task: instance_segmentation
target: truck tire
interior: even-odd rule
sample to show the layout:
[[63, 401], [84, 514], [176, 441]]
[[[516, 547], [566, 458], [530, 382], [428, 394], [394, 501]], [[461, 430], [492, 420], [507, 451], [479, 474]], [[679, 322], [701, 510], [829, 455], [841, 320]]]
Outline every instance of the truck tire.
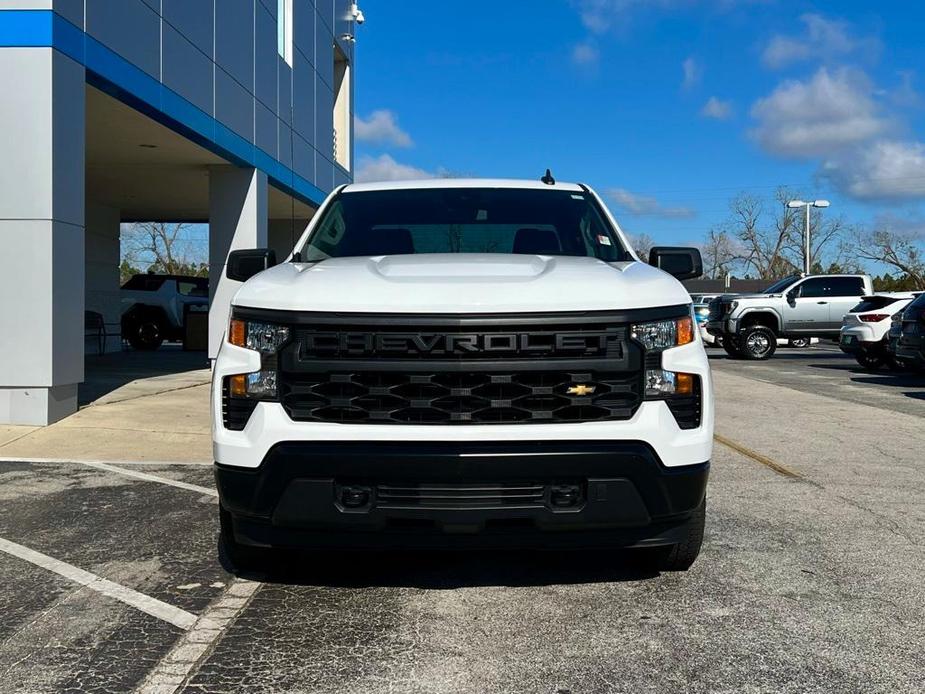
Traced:
[[777, 337], [773, 330], [765, 326], [757, 325], [744, 329], [739, 338], [740, 354], [747, 360], [767, 360], [775, 353], [777, 344]]
[[725, 336], [722, 343], [722, 347], [729, 357], [734, 358], [738, 358], [742, 356], [739, 350], [739, 342], [737, 338], [730, 336]]
[[219, 543], [219, 561], [226, 570], [236, 575], [268, 572], [268, 562], [271, 557], [271, 550], [254, 547], [238, 543], [234, 538], [232, 522], [230, 514], [220, 506], [219, 511], [220, 528]]
[[128, 330], [125, 336], [133, 348], [140, 351], [152, 351], [158, 349], [164, 340], [164, 329], [157, 317], [141, 315], [131, 319], [128, 323]]
[[687, 537], [680, 543], [672, 546], [662, 557], [658, 568], [663, 571], [685, 571], [690, 568], [699, 555], [704, 536], [706, 515], [705, 516], [706, 499], [704, 499], [689, 522], [687, 529]]
[[860, 366], [869, 371], [876, 371], [883, 367], [886, 362], [886, 356], [882, 354], [866, 350], [856, 354], [856, 360]]

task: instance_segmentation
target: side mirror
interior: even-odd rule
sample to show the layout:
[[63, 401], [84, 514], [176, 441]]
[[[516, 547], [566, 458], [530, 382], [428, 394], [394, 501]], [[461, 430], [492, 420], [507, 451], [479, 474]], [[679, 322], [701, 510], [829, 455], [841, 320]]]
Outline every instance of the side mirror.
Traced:
[[662, 270], [680, 280], [691, 279], [702, 276], [703, 270], [702, 257], [699, 249], [684, 247], [654, 247], [650, 250], [649, 259], [649, 264]]
[[228, 256], [225, 275], [229, 279], [244, 282], [260, 272], [277, 264], [275, 250], [263, 248], [231, 251]]
[[795, 300], [799, 297], [800, 291], [799, 287], [787, 291], [786, 298], [790, 306], [795, 305]]

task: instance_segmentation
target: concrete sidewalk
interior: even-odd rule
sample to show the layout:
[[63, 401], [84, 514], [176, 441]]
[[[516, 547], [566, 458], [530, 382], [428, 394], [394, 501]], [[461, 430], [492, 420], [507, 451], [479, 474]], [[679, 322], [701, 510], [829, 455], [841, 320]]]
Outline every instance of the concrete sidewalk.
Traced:
[[187, 461], [208, 463], [212, 461], [209, 413], [210, 373], [208, 368], [131, 380], [103, 394], [68, 418], [48, 427], [0, 426], [0, 458], [31, 459], [35, 458], [81, 460], [124, 461]]

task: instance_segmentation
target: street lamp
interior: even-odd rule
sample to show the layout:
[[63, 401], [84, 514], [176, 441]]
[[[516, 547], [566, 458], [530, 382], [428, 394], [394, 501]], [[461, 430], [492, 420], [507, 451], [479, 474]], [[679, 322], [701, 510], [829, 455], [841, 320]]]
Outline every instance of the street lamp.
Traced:
[[811, 202], [807, 202], [800, 200], [792, 200], [787, 203], [787, 207], [793, 209], [804, 207], [805, 211], [804, 248], [804, 274], [809, 275], [811, 268], [810, 217], [810, 208], [826, 208], [830, 206], [830, 202], [826, 200], [816, 200]]

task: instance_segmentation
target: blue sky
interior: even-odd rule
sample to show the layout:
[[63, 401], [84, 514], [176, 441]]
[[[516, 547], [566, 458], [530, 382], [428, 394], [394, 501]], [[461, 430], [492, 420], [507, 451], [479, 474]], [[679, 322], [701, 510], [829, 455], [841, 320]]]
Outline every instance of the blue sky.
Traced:
[[708, 230], [728, 217], [728, 199], [741, 190], [770, 199], [781, 183], [833, 203], [827, 214], [842, 214], [848, 223], [887, 223], [914, 230], [922, 227], [925, 195], [925, 79], [924, 4], [908, 0], [816, 2], [772, 0], [362, 0], [366, 22], [357, 28], [357, 176], [364, 179], [449, 173], [478, 176], [538, 178], [549, 165], [558, 179], [584, 181], [598, 189], [629, 233], [647, 233], [660, 243], [699, 242]]

